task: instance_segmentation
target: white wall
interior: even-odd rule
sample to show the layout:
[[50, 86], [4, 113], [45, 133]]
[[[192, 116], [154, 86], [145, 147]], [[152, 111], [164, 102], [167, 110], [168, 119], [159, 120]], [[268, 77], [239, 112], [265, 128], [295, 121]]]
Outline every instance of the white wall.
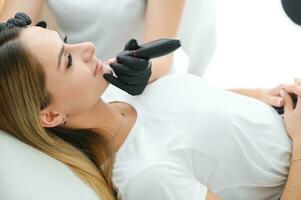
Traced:
[[191, 61], [189, 71], [203, 77], [206, 81], [223, 88], [232, 87], [272, 87], [282, 82], [287, 83], [292, 82], [294, 77], [301, 76], [301, 60], [300, 56], [301, 48], [301, 27], [292, 23], [283, 10], [281, 1], [269, 0], [188, 0], [180, 32], [184, 45], [184, 49], [190, 57]]

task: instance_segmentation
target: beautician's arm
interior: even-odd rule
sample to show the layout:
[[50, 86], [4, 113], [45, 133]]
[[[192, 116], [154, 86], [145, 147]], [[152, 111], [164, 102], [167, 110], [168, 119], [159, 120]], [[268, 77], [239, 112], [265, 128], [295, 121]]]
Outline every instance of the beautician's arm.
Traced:
[[206, 198], [206, 200], [221, 200], [217, 195], [213, 193], [208, 190]]
[[[148, 0], [147, 2], [145, 22], [145, 28], [144, 39], [143, 43], [151, 41], [157, 39], [165, 37], [169, 37], [173, 38], [177, 36], [177, 33], [181, 18], [183, 9], [184, 8], [185, 0]], [[149, 83], [150, 83], [165, 75], [170, 71], [172, 60], [172, 54], [159, 58], [152, 60], [152, 74], [150, 78]]]
[[9, 18], [14, 17], [14, 15], [18, 12], [23, 12], [30, 16], [34, 25], [38, 21], [41, 11], [41, 10], [44, 0], [4, 0], [4, 4], [2, 9], [0, 13], [0, 22], [6, 22]]

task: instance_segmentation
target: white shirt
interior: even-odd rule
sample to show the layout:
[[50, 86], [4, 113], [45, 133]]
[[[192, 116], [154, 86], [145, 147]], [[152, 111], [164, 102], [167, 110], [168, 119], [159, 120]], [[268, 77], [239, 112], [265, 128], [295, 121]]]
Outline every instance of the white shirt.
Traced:
[[62, 0], [48, 0], [49, 7], [53, 12], [62, 31], [68, 35], [68, 41], [71, 43], [76, 43], [90, 41], [94, 43], [96, 47], [96, 56], [101, 59], [105, 60], [116, 56], [116, 54], [122, 51], [127, 41], [132, 38], [137, 39], [138, 43], [143, 42], [144, 20], [145, 18], [146, 0]]
[[287, 178], [291, 149], [291, 142], [286, 133], [283, 120], [272, 107], [258, 100], [211, 86], [198, 77], [187, 74], [182, 75], [171, 75], [164, 77], [149, 85], [141, 96], [131, 96], [121, 91], [118, 95], [118, 88], [115, 95], [109, 94], [112, 90], [111, 85], [102, 97], [105, 101], [122, 101], [133, 105], [137, 112], [137, 120], [126, 140], [117, 153], [113, 171], [112, 179], [118, 193], [118, 198], [124, 200], [188, 200], [205, 200], [208, 188], [219, 195], [223, 199], [273, 199], [280, 196]]

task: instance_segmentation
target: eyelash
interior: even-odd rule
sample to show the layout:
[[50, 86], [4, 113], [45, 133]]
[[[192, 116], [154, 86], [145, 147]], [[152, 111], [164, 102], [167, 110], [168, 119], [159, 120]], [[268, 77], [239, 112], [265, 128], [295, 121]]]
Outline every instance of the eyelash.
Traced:
[[[72, 66], [72, 55], [70, 54], [68, 54], [67, 58], [68, 60], [66, 68], [68, 69], [68, 68]], [[63, 43], [68, 43], [67, 39], [67, 35], [65, 35], [63, 41], [65, 42]]]
[[66, 66], [67, 69], [72, 66], [72, 55], [70, 54], [68, 54], [68, 58], [67, 56], [68, 60], [67, 67]]
[[67, 35], [64, 35], [63, 41], [65, 42], [63, 43], [68, 43], [67, 40]]

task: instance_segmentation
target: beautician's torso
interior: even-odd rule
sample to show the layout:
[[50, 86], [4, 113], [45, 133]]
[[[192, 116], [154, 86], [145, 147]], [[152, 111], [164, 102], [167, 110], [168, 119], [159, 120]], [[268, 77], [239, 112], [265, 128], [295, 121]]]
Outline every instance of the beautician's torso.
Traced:
[[58, 23], [64, 33], [65, 32], [68, 36], [68, 41], [71, 43], [76, 43], [86, 41], [90, 41], [94, 43], [96, 47], [96, 56], [101, 59], [105, 60], [114, 56], [118, 53], [123, 50], [124, 44], [131, 38], [135, 38], [139, 41], [142, 41], [144, 28], [144, 18], [146, 6], [146, 0], [66, 0], [62, 1], [60, 0], [47, 0], [49, 5], [49, 6], [57, 19]]

